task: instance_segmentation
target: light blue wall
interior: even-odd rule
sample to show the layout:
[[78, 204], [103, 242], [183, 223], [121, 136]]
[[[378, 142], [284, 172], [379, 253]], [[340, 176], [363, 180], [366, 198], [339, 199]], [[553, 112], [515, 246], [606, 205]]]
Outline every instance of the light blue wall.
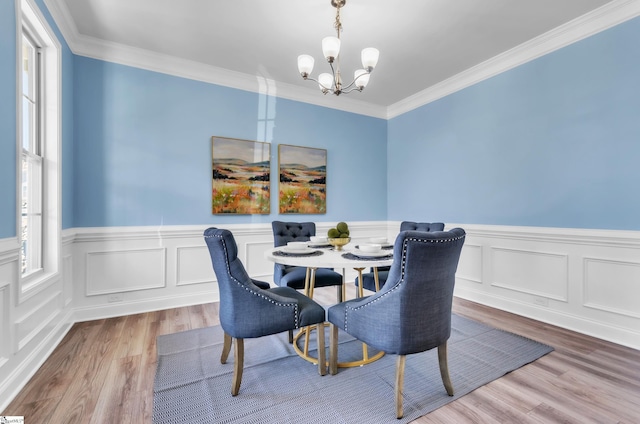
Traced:
[[[484, 224], [640, 230], [640, 196], [636, 195], [640, 172], [637, 162], [640, 158], [640, 22], [638, 18], [386, 122], [382, 120], [136, 69], [72, 55], [43, 4], [37, 2], [63, 45], [62, 201], [63, 228], [91, 226], [209, 224], [270, 221], [274, 219], [310, 219], [315, 221], [409, 219]], [[277, 143], [326, 148], [328, 152], [328, 213], [324, 215], [278, 215], [277, 210], [277, 182], [272, 182], [272, 214], [259, 216], [217, 215], [210, 214], [210, 138], [214, 135], [272, 142], [272, 174], [277, 174]], [[16, 74], [15, 2], [0, 2], [0, 190], [0, 238], [15, 237], [16, 206], [15, 201]], [[272, 126], [274, 131], [264, 131], [264, 125]]]
[[[74, 82], [75, 186], [74, 227], [152, 225], [217, 224], [251, 222], [269, 222], [276, 219], [327, 221], [350, 220], [386, 220], [386, 120], [368, 117], [171, 76], [83, 57], [75, 57]], [[211, 215], [211, 140], [212, 135], [271, 142], [272, 177], [277, 175], [277, 144], [290, 144], [328, 149], [327, 213], [323, 215], [278, 215], [277, 178], [271, 182], [271, 215]], [[265, 131], [265, 124], [274, 130]]]
[[460, 223], [606, 229], [640, 230], [640, 17], [632, 20], [427, 105], [390, 120], [388, 125], [389, 219], [439, 220]]
[[15, 190], [16, 176], [16, 25], [16, 14], [14, 1], [0, 1], [0, 59], [0, 109], [0, 238], [16, 237], [16, 194]]

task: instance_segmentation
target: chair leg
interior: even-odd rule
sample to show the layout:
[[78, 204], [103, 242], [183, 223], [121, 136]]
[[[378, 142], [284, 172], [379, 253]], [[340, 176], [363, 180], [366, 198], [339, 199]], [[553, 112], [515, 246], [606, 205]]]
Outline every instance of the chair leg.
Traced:
[[330, 325], [330, 344], [329, 367], [329, 374], [333, 375], [337, 374], [337, 365], [338, 359], [337, 361], [338, 339], [338, 327], [332, 323]]
[[396, 366], [395, 398], [396, 402], [396, 414], [398, 419], [403, 418], [403, 401], [402, 394], [404, 379], [405, 364], [406, 360], [406, 355], [398, 355]]
[[222, 364], [226, 364], [231, 347], [232, 343], [232, 337], [226, 333], [224, 333], [224, 337], [223, 348], [220, 361]]
[[236, 396], [238, 394], [241, 383], [243, 371], [244, 351], [244, 341], [240, 338], [236, 338], [235, 349], [235, 355], [234, 372], [231, 391], [232, 396]]
[[441, 376], [444, 385], [447, 392], [449, 396], [454, 396], [454, 389], [452, 383], [450, 379], [448, 368], [447, 351], [447, 344], [446, 342], [439, 346], [438, 347], [438, 357]]
[[317, 339], [318, 361], [318, 370], [320, 375], [323, 376], [326, 374], [326, 361], [325, 338], [324, 323], [318, 323], [316, 327], [317, 327]]
[[289, 330], [288, 333], [288, 340], [289, 344], [293, 344], [293, 339], [294, 335], [293, 334], [293, 330]]

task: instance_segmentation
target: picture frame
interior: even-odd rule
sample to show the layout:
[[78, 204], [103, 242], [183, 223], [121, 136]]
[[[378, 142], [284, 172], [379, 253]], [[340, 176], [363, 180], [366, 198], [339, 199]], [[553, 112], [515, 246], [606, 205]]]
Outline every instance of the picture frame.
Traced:
[[279, 214], [326, 214], [326, 208], [327, 150], [308, 147], [280, 144], [278, 148]]
[[215, 136], [211, 137], [212, 155], [212, 214], [270, 214], [270, 185], [271, 145], [267, 143], [247, 140]]

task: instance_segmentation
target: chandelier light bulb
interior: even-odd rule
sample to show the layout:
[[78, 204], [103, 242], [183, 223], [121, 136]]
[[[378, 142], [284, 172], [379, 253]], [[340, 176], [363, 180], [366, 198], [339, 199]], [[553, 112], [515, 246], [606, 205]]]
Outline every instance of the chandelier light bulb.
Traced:
[[377, 64], [379, 56], [379, 52], [378, 49], [369, 47], [371, 48], [366, 48], [362, 50], [361, 55], [362, 64], [365, 69], [369, 72], [374, 69]]
[[340, 39], [333, 36], [329, 36], [322, 39], [322, 48], [324, 56], [328, 62], [332, 63], [339, 54], [340, 48]]
[[357, 69], [359, 70], [354, 71], [354, 79], [356, 87], [360, 90], [364, 89], [365, 88], [369, 81], [370, 75], [366, 70], [362, 69]]
[[319, 75], [318, 80], [321, 90], [331, 90], [332, 88], [334, 78], [331, 74], [327, 73], [323, 73]]
[[313, 69], [314, 65], [314, 57], [305, 54], [298, 56], [298, 68], [301, 75], [305, 78], [310, 75]]

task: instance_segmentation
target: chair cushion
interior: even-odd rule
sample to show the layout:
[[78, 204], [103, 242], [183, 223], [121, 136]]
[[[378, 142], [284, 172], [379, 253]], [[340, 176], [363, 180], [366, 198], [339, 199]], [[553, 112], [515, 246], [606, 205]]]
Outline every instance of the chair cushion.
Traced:
[[[306, 268], [304, 267], [293, 267], [285, 269], [284, 274], [277, 284], [283, 287], [290, 287], [297, 290], [301, 290], [305, 288]], [[332, 270], [323, 268], [319, 268], [316, 272], [315, 283], [315, 287], [322, 287], [342, 285], [342, 275]]]
[[324, 308], [308, 297], [288, 287], [276, 287], [268, 290], [270, 291], [289, 298], [293, 298], [298, 301], [299, 325], [301, 327], [314, 324], [323, 323], [325, 320], [326, 313]]
[[[375, 284], [375, 278], [373, 272], [363, 273], [364, 288], [371, 291], [376, 291]], [[378, 270], [379, 283], [379, 287], [382, 288], [387, 280], [389, 272], [388, 270]], [[359, 277], [356, 277], [355, 282], [356, 287], [359, 287]]]
[[268, 289], [270, 288], [270, 284], [269, 283], [253, 279], [251, 279], [253, 283], [253, 284], [262, 289]]

